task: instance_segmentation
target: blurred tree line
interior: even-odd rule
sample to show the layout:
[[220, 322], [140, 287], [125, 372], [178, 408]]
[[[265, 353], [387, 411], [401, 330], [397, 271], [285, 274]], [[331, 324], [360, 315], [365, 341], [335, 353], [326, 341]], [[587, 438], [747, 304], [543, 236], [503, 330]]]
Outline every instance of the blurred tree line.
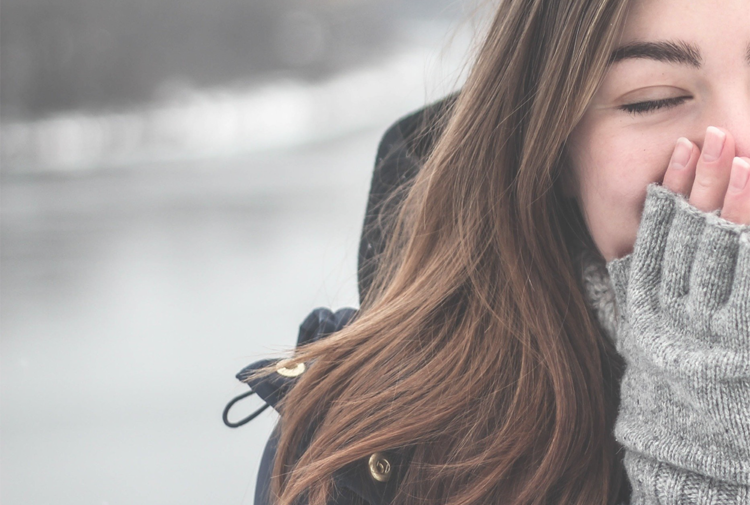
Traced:
[[158, 98], [183, 85], [198, 87], [239, 84], [277, 73], [312, 79], [383, 52], [393, 41], [398, 18], [405, 12], [394, 0], [3, 0], [0, 21], [0, 103], [3, 119], [30, 119], [65, 110], [75, 109], [122, 108]]

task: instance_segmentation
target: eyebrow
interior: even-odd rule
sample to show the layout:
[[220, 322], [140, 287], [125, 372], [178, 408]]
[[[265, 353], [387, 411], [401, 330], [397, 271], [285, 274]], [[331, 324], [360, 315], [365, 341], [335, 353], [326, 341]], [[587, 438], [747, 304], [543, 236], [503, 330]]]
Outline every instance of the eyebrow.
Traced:
[[[693, 44], [688, 43], [684, 41], [658, 41], [654, 42], [634, 42], [619, 47], [613, 51], [610, 57], [610, 64], [614, 63], [627, 59], [651, 59], [656, 61], [689, 65], [698, 68], [702, 66], [702, 58], [699, 49]], [[746, 57], [750, 59], [750, 46]]]

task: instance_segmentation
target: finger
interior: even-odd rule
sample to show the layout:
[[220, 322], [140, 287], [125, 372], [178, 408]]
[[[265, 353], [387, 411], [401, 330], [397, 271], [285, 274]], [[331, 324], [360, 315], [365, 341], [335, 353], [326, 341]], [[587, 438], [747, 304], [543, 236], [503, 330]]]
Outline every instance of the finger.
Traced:
[[715, 127], [708, 127], [706, 133], [701, 155], [697, 164], [695, 178], [689, 200], [692, 205], [705, 212], [711, 212], [718, 209], [722, 206], [728, 185], [730, 172], [735, 149], [733, 137], [727, 132]]
[[677, 141], [663, 181], [663, 186], [674, 192], [682, 195], [686, 197], [689, 196], [694, 181], [697, 162], [700, 156], [700, 151], [694, 144], [684, 137], [680, 137]]
[[732, 164], [730, 179], [721, 214], [723, 218], [738, 224], [750, 224], [750, 158], [741, 158], [735, 157]]

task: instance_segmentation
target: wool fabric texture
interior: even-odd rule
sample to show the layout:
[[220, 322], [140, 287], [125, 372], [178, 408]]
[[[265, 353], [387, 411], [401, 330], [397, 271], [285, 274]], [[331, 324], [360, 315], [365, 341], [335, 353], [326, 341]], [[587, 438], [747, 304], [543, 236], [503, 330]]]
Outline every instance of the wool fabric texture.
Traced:
[[660, 186], [650, 184], [633, 253], [606, 264], [609, 279], [596, 261], [584, 262], [584, 289], [606, 333], [613, 339], [627, 366], [621, 384], [621, 401], [614, 435], [625, 450], [624, 463], [633, 489], [630, 505], [701, 504], [750, 505], [750, 227], [730, 223], [714, 214], [698, 211], [681, 197]]

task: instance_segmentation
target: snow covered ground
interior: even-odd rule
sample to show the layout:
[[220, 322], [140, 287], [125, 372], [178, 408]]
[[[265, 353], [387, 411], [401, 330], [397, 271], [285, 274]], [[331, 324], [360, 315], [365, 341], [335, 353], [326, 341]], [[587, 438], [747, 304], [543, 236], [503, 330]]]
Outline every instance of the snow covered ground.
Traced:
[[121, 114], [69, 115], [32, 123], [2, 125], [2, 281], [1, 454], [0, 491], [3, 505], [251, 504], [259, 455], [276, 418], [270, 410], [238, 431], [223, 427], [220, 414], [227, 401], [246, 389], [233, 375], [251, 361], [280, 353], [294, 345], [299, 323], [316, 306], [356, 306], [356, 252], [378, 137], [393, 120], [450, 90], [460, 59], [440, 52], [446, 27], [434, 27], [423, 43], [318, 83], [272, 82], [244, 90], [186, 91], [169, 103]]

